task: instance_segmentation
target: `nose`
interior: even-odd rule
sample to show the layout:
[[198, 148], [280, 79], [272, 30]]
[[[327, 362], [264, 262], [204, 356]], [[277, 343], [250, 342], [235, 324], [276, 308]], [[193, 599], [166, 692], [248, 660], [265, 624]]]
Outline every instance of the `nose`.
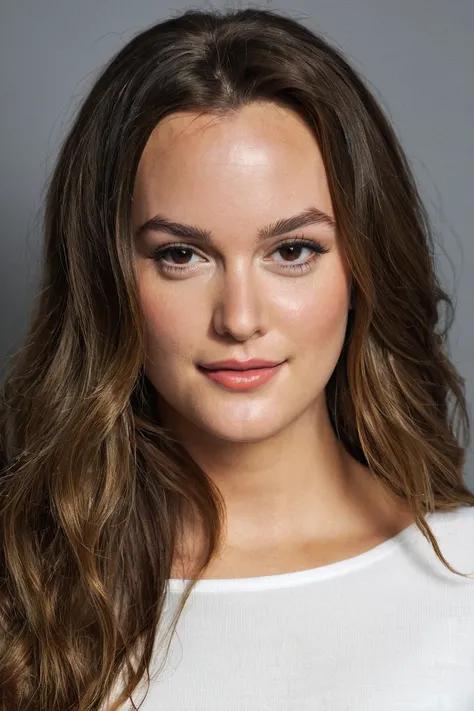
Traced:
[[216, 332], [220, 335], [229, 335], [237, 341], [245, 341], [262, 335], [266, 330], [263, 322], [264, 314], [264, 308], [262, 290], [262, 285], [257, 284], [257, 276], [249, 270], [237, 269], [223, 276], [222, 284], [217, 296], [213, 312], [213, 324]]

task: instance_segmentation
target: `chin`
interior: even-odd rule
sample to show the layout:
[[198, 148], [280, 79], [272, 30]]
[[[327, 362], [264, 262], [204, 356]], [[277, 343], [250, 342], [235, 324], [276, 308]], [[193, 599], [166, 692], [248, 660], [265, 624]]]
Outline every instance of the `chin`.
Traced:
[[277, 434], [284, 428], [284, 424], [277, 422], [269, 416], [266, 420], [248, 419], [242, 421], [230, 420], [227, 422], [216, 422], [196, 423], [199, 427], [210, 435], [219, 439], [234, 443], [254, 443], [263, 441], [269, 439]]
[[283, 419], [276, 414], [282, 407], [277, 405], [276, 401], [268, 399], [250, 402], [235, 402], [219, 403], [214, 397], [210, 400], [205, 400], [201, 397], [188, 399], [186, 403], [178, 402], [174, 399], [166, 400], [163, 395], [159, 395], [159, 408], [162, 420], [169, 425], [183, 431], [183, 437], [190, 426], [194, 432], [194, 436], [199, 436], [199, 431], [203, 434], [217, 439], [235, 443], [252, 443], [266, 440], [276, 435], [288, 424], [292, 421], [295, 413], [287, 412], [287, 417]]

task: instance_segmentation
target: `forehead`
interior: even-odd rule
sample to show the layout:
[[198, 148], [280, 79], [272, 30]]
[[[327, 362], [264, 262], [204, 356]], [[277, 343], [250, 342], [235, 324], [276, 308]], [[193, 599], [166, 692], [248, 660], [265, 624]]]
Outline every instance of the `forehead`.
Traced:
[[272, 104], [255, 104], [224, 116], [187, 112], [172, 114], [159, 123], [151, 134], [140, 159], [134, 190], [134, 219], [144, 221], [161, 211], [177, 220], [204, 221], [203, 227], [218, 228], [220, 220], [265, 221], [265, 213], [274, 218], [276, 211], [283, 216], [296, 213], [312, 205], [331, 215], [332, 209], [324, 164], [317, 142], [309, 126], [294, 111]]

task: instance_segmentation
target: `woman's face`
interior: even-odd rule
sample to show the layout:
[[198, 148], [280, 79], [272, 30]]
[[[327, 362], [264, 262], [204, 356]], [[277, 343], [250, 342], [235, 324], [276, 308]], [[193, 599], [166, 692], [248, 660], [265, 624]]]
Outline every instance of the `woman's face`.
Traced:
[[[134, 192], [133, 221], [136, 229], [157, 215], [172, 222], [195, 226], [211, 234], [212, 242], [170, 234], [162, 228], [144, 228], [136, 238], [136, 263], [140, 299], [147, 326], [147, 358], [144, 370], [157, 391], [162, 423], [235, 442], [259, 441], [272, 436], [312, 410], [318, 418], [325, 407], [324, 389], [340, 356], [347, 324], [351, 280], [333, 226], [324, 222], [289, 227], [278, 235], [259, 240], [262, 228], [313, 209], [334, 217], [323, 163], [315, 138], [305, 123], [292, 111], [270, 104], [253, 104], [226, 118], [179, 112], [158, 123], [141, 156]], [[218, 360], [259, 358], [282, 364], [267, 382], [246, 390], [234, 390], [211, 379], [197, 366]], [[309, 240], [309, 244], [280, 245], [296, 237]], [[158, 261], [153, 258], [153, 249], [169, 246]]]

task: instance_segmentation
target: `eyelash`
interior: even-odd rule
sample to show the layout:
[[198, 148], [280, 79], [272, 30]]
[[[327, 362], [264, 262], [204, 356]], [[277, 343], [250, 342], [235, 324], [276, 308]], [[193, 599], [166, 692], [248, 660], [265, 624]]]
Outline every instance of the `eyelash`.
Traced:
[[[312, 270], [313, 263], [317, 257], [330, 251], [329, 248], [323, 246], [319, 241], [315, 241], [302, 236], [295, 236], [279, 243], [275, 248], [274, 252], [278, 251], [284, 247], [289, 246], [300, 246], [307, 247], [313, 250], [313, 255], [305, 262], [298, 264], [288, 264], [282, 265], [283, 270], [298, 271], [301, 273]], [[190, 268], [186, 265], [179, 266], [164, 263], [164, 255], [174, 249], [182, 249], [194, 251], [193, 247], [185, 243], [173, 243], [154, 248], [152, 251], [152, 257], [159, 265], [162, 270], [169, 272], [184, 272]]]

